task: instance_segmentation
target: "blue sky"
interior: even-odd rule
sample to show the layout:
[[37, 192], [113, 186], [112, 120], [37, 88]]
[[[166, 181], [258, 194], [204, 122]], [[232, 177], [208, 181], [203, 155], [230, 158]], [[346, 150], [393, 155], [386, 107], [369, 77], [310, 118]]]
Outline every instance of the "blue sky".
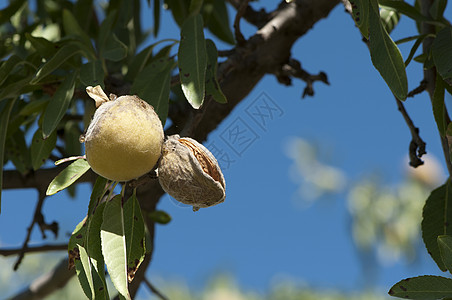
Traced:
[[[292, 49], [292, 54], [308, 72], [326, 71], [331, 85], [314, 83], [315, 97], [301, 99], [304, 83], [296, 80], [288, 87], [280, 85], [273, 76], [267, 75], [221, 125], [209, 135], [205, 145], [214, 145], [233, 161], [229, 166], [223, 162], [228, 197], [224, 203], [195, 213], [166, 196], [160, 202], [158, 208], [167, 211], [174, 219], [167, 225], [157, 227], [154, 257], [149, 273], [150, 278], [181, 279], [194, 288], [201, 288], [217, 272], [227, 272], [235, 276], [240, 287], [265, 291], [279, 278], [291, 278], [319, 288], [355, 289], [362, 284], [361, 265], [351, 238], [345, 196], [341, 194], [303, 209], [297, 203], [297, 184], [290, 179], [289, 171], [293, 162], [286, 154], [286, 147], [292, 138], [299, 137], [318, 144], [322, 150], [329, 154], [329, 163], [345, 172], [349, 181], [356, 181], [369, 172], [377, 170], [388, 184], [395, 184], [402, 180], [405, 159], [411, 137], [391, 93], [371, 63], [367, 48], [361, 41], [359, 32], [342, 6], [338, 5], [328, 18], [317, 23]], [[1, 246], [19, 246], [22, 242], [37, 199], [35, 191], [3, 191], [1, 223]], [[60, 224], [62, 242], [86, 213], [90, 191], [88, 185], [80, 185], [76, 200], [70, 200], [64, 192], [48, 198], [43, 209], [47, 221], [57, 220]], [[406, 107], [427, 144], [428, 155], [433, 154], [442, 161], [441, 148], [428, 97], [425, 93], [406, 101]], [[422, 252], [415, 267], [401, 263], [388, 267], [383, 267], [375, 283], [376, 288], [384, 294], [393, 283], [403, 278], [424, 274], [438, 274], [437, 268], [426, 252]], [[264, 125], [248, 113], [263, 99], [277, 108]], [[249, 142], [235, 147], [226, 137], [227, 131], [237, 125], [249, 127]], [[169, 12], [163, 12], [161, 31], [157, 39], [180, 37]], [[415, 34], [414, 23], [404, 17], [394, 32], [394, 39]], [[413, 62], [408, 69], [410, 91], [422, 80], [422, 66]], [[257, 8], [262, 6], [273, 9], [272, 1], [260, 1], [251, 5]], [[244, 35], [253, 33], [254, 29], [242, 21]], [[40, 234], [36, 228], [33, 232], [33, 241], [40, 245]], [[144, 27], [151, 26], [152, 18], [143, 17]], [[407, 56], [410, 47], [402, 46], [403, 57]], [[230, 47], [218, 42], [217, 47], [223, 50]], [[153, 14], [143, 9], [143, 16]], [[15, 212], [20, 209], [21, 216]]]

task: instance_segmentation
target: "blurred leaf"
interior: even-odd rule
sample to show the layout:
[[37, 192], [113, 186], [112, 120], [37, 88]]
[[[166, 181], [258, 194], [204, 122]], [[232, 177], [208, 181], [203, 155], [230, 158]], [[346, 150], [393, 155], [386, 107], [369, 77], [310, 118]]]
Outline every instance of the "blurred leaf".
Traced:
[[55, 194], [60, 191], [64, 189], [72, 184], [79, 178], [87, 172], [90, 168], [89, 164], [83, 159], [78, 159], [69, 165], [55, 177], [49, 185], [45, 195], [49, 196]]
[[42, 129], [43, 137], [45, 138], [49, 136], [57, 127], [59, 123], [65, 115], [73, 96], [75, 87], [75, 82], [77, 77], [77, 73], [75, 71], [68, 75], [58, 88], [55, 93], [52, 97], [43, 114]]
[[21, 62], [22, 62], [22, 59], [18, 56], [14, 54], [13, 54], [1, 65], [0, 70], [0, 85], [3, 84], [3, 83], [16, 66]]
[[417, 21], [428, 21], [432, 20], [428, 18], [423, 15], [422, 14], [418, 9], [411, 5], [403, 1], [397, 0], [378, 0], [379, 4], [385, 6], [390, 7], [394, 9], [400, 13], [405, 15], [408, 17], [413, 19]]
[[62, 15], [63, 21], [63, 25], [66, 35], [72, 35], [80, 40], [86, 49], [94, 56], [95, 52], [92, 45], [90, 37], [87, 35], [84, 29], [82, 29], [76, 18], [74, 16], [69, 10], [65, 9], [64, 8]]
[[443, 262], [440, 253], [437, 241], [437, 237], [441, 235], [452, 235], [452, 229], [447, 225], [452, 223], [452, 209], [450, 209], [452, 204], [452, 185], [449, 179], [446, 183], [433, 191], [428, 198], [423, 209], [423, 219], [421, 225], [423, 240], [428, 252], [441, 270], [446, 272], [446, 267]]
[[112, 29], [117, 18], [117, 12], [116, 10], [112, 10], [105, 19], [102, 23], [99, 30], [99, 35], [97, 41], [97, 47], [99, 50], [100, 55], [103, 56], [104, 48], [105, 48], [108, 37], [112, 34]]
[[207, 59], [206, 49], [203, 28], [203, 23], [201, 15], [196, 15], [188, 18], [184, 23], [181, 30], [181, 40], [178, 53], [179, 62], [178, 62], [182, 89], [186, 98], [193, 108], [198, 109], [203, 103], [205, 92], [205, 79]]
[[83, 32], [88, 32], [92, 18], [94, 13], [93, 0], [79, 0], [74, 3], [74, 8], [73, 10], [75, 19], [76, 19], [82, 28]]
[[367, 0], [352, 0], [350, 1], [352, 8], [352, 15], [354, 20], [356, 24], [360, 30], [361, 34], [367, 39], [369, 38], [369, 1]]
[[145, 226], [140, 206], [137, 199], [135, 189], [133, 195], [128, 199], [124, 205], [124, 223], [127, 251], [126, 249], [127, 257], [127, 268], [128, 280], [130, 283], [133, 279], [135, 274], [143, 260], [145, 255]]
[[32, 100], [28, 103], [19, 111], [19, 115], [26, 116], [37, 113], [42, 113], [42, 112], [49, 102], [49, 98], [45, 97], [41, 97], [43, 98]]
[[134, 81], [131, 90], [132, 93], [137, 95], [154, 107], [155, 110], [163, 124], [165, 124], [168, 112], [170, 88], [171, 70], [175, 67], [175, 63], [173, 59], [167, 58], [161, 58], [151, 63], [142, 70]]
[[0, 24], [8, 23], [9, 22], [11, 17], [20, 9], [25, 2], [25, 0], [11, 0], [7, 6], [4, 9], [0, 10]]
[[101, 61], [97, 60], [82, 65], [80, 71], [80, 80], [83, 85], [88, 86], [95, 86], [100, 85], [103, 89], [104, 87], [104, 72]]
[[435, 20], [441, 20], [441, 19], [443, 16], [445, 9], [447, 5], [447, 0], [434, 0], [434, 1], [430, 8], [430, 14], [433, 18]]
[[421, 299], [425, 300], [432, 299], [441, 299], [447, 297], [452, 297], [452, 279], [442, 277], [438, 276], [419, 276], [421, 277], [408, 278], [401, 281], [397, 283], [390, 289], [388, 293], [392, 296], [401, 298], [416, 299]]
[[438, 72], [447, 84], [452, 85], [452, 26], [448, 26], [439, 31], [432, 45], [432, 54], [434, 62]]
[[48, 59], [46, 58], [51, 58], [57, 51], [58, 50], [58, 46], [49, 41], [44, 38], [40, 37], [35, 37], [28, 33], [25, 33], [25, 36], [27, 39], [32, 45], [40, 55], [42, 57]]
[[442, 259], [444, 264], [449, 272], [452, 272], [452, 236], [446, 235], [440, 235], [442, 236], [438, 236], [438, 242], [440, 253]]
[[25, 139], [25, 134], [21, 129], [17, 129], [12, 136], [8, 138], [6, 145], [6, 157], [11, 160], [11, 161], [19, 172], [24, 175], [26, 174], [31, 166], [31, 158], [30, 151], [26, 144]]
[[385, 29], [388, 33], [391, 33], [398, 23], [400, 19], [401, 15], [395, 10], [389, 7], [381, 6], [380, 7], [380, 17]]
[[29, 85], [30, 79], [34, 76], [32, 75], [31, 75], [24, 78], [13, 82], [4, 86], [0, 89], [0, 100], [6, 99], [9, 98], [13, 98], [17, 97], [23, 93], [23, 92]]
[[127, 46], [122, 42], [118, 39], [116, 35], [112, 33], [112, 34], [108, 36], [106, 41], [105, 46], [103, 53], [103, 58], [109, 60], [116, 62], [121, 60], [126, 57], [127, 53]]
[[14, 98], [15, 99], [11, 99], [7, 102], [3, 103], [3, 105], [0, 105], [0, 160], [1, 164], [0, 165], [0, 214], [1, 212], [1, 191], [3, 184], [3, 166], [5, 146], [7, 130], [8, 130], [8, 124], [10, 116], [11, 111], [16, 99]]
[[204, 1], [203, 14], [203, 18], [205, 21], [207, 28], [217, 37], [223, 41], [230, 44], [234, 44], [235, 40], [229, 23], [229, 18], [227, 8], [224, 0], [207, 0]]
[[80, 144], [79, 139], [81, 132], [78, 122], [70, 121], [69, 121], [64, 124], [64, 142], [65, 140], [64, 154], [70, 156], [81, 155], [82, 150], [81, 147], [81, 142]]
[[127, 268], [127, 262], [126, 245], [124, 223], [124, 219], [122, 202], [123, 200], [121, 195], [116, 195], [114, 198], [107, 202], [103, 214], [103, 221], [101, 227], [101, 235], [102, 251], [109, 274], [112, 281], [119, 293], [123, 295], [127, 299], [131, 299], [128, 291]]
[[164, 2], [172, 14], [174, 19], [180, 28], [188, 16], [189, 12], [189, 8], [190, 2], [185, 0], [164, 0]]
[[153, 222], [161, 224], [168, 224], [171, 220], [172, 219], [170, 215], [164, 211], [160, 210], [156, 210], [149, 213], [148, 214], [149, 217]]
[[203, 5], [204, 0], [190, 0], [189, 9], [189, 13], [190, 15], [194, 15], [199, 14]]
[[209, 39], [207, 39], [206, 42], [207, 59], [206, 76], [206, 96], [209, 97], [211, 96], [216, 102], [223, 103], [227, 103], [227, 99], [221, 90], [220, 86], [217, 80], [217, 59], [218, 55], [216, 47], [214, 43]]
[[[154, 20], [154, 36], [156, 37], [158, 34], [159, 29], [160, 25], [160, 12], [161, 4], [160, 0], [154, 0], [154, 8], [153, 12]], [[148, 4], [150, 4], [150, 0], [148, 0]]]
[[50, 155], [56, 145], [57, 136], [55, 132], [46, 138], [43, 138], [42, 133], [42, 129], [38, 129], [35, 133], [32, 139], [31, 148], [31, 160], [33, 169], [36, 170], [40, 168], [44, 163]]
[[437, 73], [435, 88], [432, 103], [433, 112], [438, 129], [441, 136], [445, 136], [446, 129], [447, 125], [445, 115], [446, 117], [444, 100], [445, 98], [445, 83]]
[[42, 79], [48, 75], [59, 67], [70, 58], [75, 55], [81, 53], [81, 49], [73, 44], [69, 44], [64, 46], [59, 50], [55, 54], [55, 55], [40, 68], [33, 79], [29, 82], [32, 84], [38, 84]]
[[370, 10], [369, 45], [372, 62], [375, 67], [379, 72], [395, 96], [400, 100], [405, 100], [408, 92], [408, 86], [404, 62], [399, 50], [391, 38], [383, 27], [381, 21], [378, 11], [378, 4], [377, 0], [372, 0], [372, 7]]
[[165, 39], [152, 44], [144, 49], [139, 53], [133, 57], [131, 62], [129, 66], [127, 76], [126, 74], [127, 79], [132, 81], [136, 78], [137, 74], [141, 72], [144, 68], [147, 65], [152, 61], [156, 59], [156, 57], [153, 57], [152, 53], [154, 48], [161, 43], [164, 42], [172, 41], [173, 43], [168, 46], [172, 47], [178, 41]]

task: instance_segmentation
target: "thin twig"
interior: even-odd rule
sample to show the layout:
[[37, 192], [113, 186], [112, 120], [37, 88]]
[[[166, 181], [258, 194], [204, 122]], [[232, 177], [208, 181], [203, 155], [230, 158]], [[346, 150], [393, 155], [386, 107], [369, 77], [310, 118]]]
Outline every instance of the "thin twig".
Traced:
[[28, 247], [24, 250], [23, 248], [5, 249], [0, 248], [0, 255], [5, 257], [22, 253], [24, 251], [24, 253], [32, 253], [41, 252], [54, 251], [58, 251], [67, 250], [68, 244], [67, 246], [67, 243], [65, 244], [45, 245]]
[[280, 83], [287, 85], [291, 85], [291, 77], [302, 79], [307, 84], [302, 95], [303, 99], [306, 95], [311, 96], [315, 95], [314, 94], [313, 83], [316, 81], [320, 81], [328, 85], [329, 83], [327, 76], [325, 72], [319, 72], [319, 74], [315, 75], [310, 74], [302, 68], [301, 64], [298, 60], [291, 58], [288, 63], [282, 65], [280, 70], [277, 71], [275, 75]]
[[409, 146], [409, 154], [410, 160], [409, 165], [415, 168], [425, 163], [420, 159], [426, 152], [425, 147], [426, 149], [426, 144], [421, 138], [419, 134], [419, 128], [416, 127], [408, 114], [402, 102], [395, 97], [394, 98], [396, 101], [399, 110], [403, 116], [405, 121], [409, 128], [411, 133], [412, 139]]
[[407, 97], [414, 97], [416, 95], [421, 93], [426, 90], [427, 86], [427, 79], [426, 81], [425, 79], [420, 82], [419, 86], [414, 89], [407, 94]]
[[154, 286], [151, 283], [147, 278], [144, 278], [143, 280], [144, 282], [148, 287], [156, 296], [162, 300], [169, 300], [169, 298], [168, 298], [164, 295]]
[[240, 20], [243, 16], [245, 13], [247, 7], [250, 0], [243, 0], [238, 9], [235, 18], [233, 26], [234, 27], [235, 35], [236, 40], [238, 45], [243, 45], [246, 41], [240, 29]]

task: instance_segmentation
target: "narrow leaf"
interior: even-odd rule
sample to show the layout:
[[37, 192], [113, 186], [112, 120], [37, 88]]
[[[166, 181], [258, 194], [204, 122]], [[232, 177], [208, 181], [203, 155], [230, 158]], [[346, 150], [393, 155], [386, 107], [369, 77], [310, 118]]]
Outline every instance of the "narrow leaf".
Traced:
[[428, 300], [441, 299], [447, 297], [452, 297], [452, 279], [442, 277], [438, 276], [419, 276], [421, 277], [408, 278], [401, 281], [397, 283], [389, 290], [388, 294], [395, 297], [410, 299], [419, 299]]
[[162, 58], [153, 62], [142, 70], [136, 78], [131, 89], [132, 93], [136, 94], [141, 98], [153, 106], [163, 124], [165, 123], [167, 117], [169, 104], [170, 87], [171, 71], [175, 65], [173, 59], [166, 58]]
[[364, 37], [368, 39], [369, 37], [369, 0], [352, 0], [350, 1], [352, 8], [352, 14], [353, 18], [361, 33]]
[[104, 87], [104, 73], [101, 61], [97, 60], [95, 61], [89, 62], [81, 66], [80, 73], [80, 80], [83, 85], [88, 86], [95, 86], [100, 85], [103, 89]]
[[432, 45], [432, 52], [433, 60], [436, 66], [438, 72], [446, 83], [452, 86], [452, 26], [448, 26], [439, 31]]
[[423, 217], [421, 225], [423, 240], [428, 252], [441, 270], [446, 272], [446, 267], [443, 262], [440, 253], [437, 241], [437, 237], [441, 235], [452, 235], [452, 209], [450, 209], [452, 201], [452, 185], [449, 179], [446, 183], [433, 191], [428, 198], [423, 209]]
[[447, 125], [445, 117], [446, 116], [445, 111], [445, 101], [444, 103], [445, 95], [445, 84], [439, 75], [437, 75], [434, 93], [432, 103], [433, 112], [438, 129], [441, 136], [445, 136]]
[[25, 140], [25, 134], [20, 128], [13, 133], [8, 139], [6, 143], [5, 154], [7, 159], [10, 159], [16, 168], [16, 170], [25, 175], [29, 170], [31, 166], [31, 157], [30, 150], [27, 146]]
[[112, 33], [108, 36], [106, 41], [104, 50], [102, 53], [102, 57], [105, 59], [110, 60], [116, 62], [121, 60], [126, 57], [127, 53], [128, 50], [126, 45], [118, 39], [116, 35]]
[[438, 236], [438, 244], [440, 252], [440, 254], [444, 264], [449, 272], [452, 272], [452, 236], [446, 235], [440, 235], [442, 236]]
[[13, 54], [1, 65], [0, 70], [0, 86], [6, 80], [9, 75], [13, 70], [22, 60], [20, 57], [14, 54]]
[[69, 44], [64, 46], [48, 61], [39, 69], [35, 76], [30, 82], [32, 84], [37, 84], [45, 77], [55, 70], [70, 58], [75, 55], [81, 53], [81, 49], [73, 44]]
[[44, 38], [40, 37], [35, 37], [28, 33], [24, 33], [26, 38], [36, 50], [40, 55], [41, 57], [46, 58], [51, 58], [57, 51], [57, 45]]
[[235, 40], [230, 27], [228, 13], [225, 1], [219, 0], [214, 0], [212, 1], [205, 1], [203, 9], [203, 17], [206, 23], [207, 28], [216, 36], [223, 41], [230, 44], [234, 44]]
[[73, 183], [91, 168], [85, 159], [79, 159], [72, 163], [55, 177], [50, 184], [46, 192], [46, 195], [52, 195], [64, 189], [69, 186]]
[[205, 92], [205, 78], [207, 59], [206, 49], [203, 28], [203, 23], [201, 15], [196, 15], [188, 18], [184, 23], [181, 30], [181, 40], [178, 53], [180, 78], [184, 95], [193, 108], [198, 109], [203, 103]]
[[369, 45], [372, 62], [375, 67], [379, 72], [395, 96], [400, 100], [405, 100], [408, 92], [408, 86], [404, 62], [402, 57], [398, 48], [384, 28], [383, 28], [377, 8], [377, 12], [374, 8], [369, 10], [370, 12], [369, 41]]
[[[160, 4], [161, 6], [160, 0], [154, 0], [154, 9], [153, 13], [154, 19], [154, 30], [153, 30], [155, 38], [158, 34], [158, 33], [160, 25], [160, 8], [161, 10]], [[150, 0], [147, 1], [150, 2]]]
[[102, 251], [109, 274], [112, 281], [119, 293], [123, 295], [127, 299], [131, 299], [128, 291], [127, 268], [126, 242], [125, 238], [124, 221], [122, 202], [123, 200], [121, 195], [116, 195], [114, 198], [107, 202], [103, 214], [103, 221], [101, 227], [101, 235]]
[[149, 213], [148, 216], [153, 222], [161, 224], [168, 224], [171, 220], [171, 216], [167, 213], [164, 211], [158, 210], [156, 210]]
[[73, 72], [67, 76], [60, 86], [59, 86], [46, 108], [43, 115], [42, 128], [43, 137], [45, 138], [49, 136], [57, 127], [59, 123], [66, 113], [73, 96], [74, 92], [76, 78], [77, 76], [77, 72]]
[[77, 20], [74, 16], [69, 10], [65, 9], [63, 11], [63, 26], [65, 31], [67, 35], [72, 35], [79, 39], [83, 44], [85, 48], [89, 50], [90, 53], [94, 55], [95, 53], [93, 48], [92, 45], [90, 37], [86, 34], [85, 30], [81, 28], [81, 27]]
[[208, 39], [206, 41], [207, 60], [206, 75], [206, 97], [212, 97], [216, 102], [223, 103], [227, 103], [227, 100], [221, 89], [217, 79], [217, 61], [218, 55], [216, 47], [212, 40]]
[[[83, 276], [85, 279], [80, 281], [83, 289], [85, 292], [86, 296], [90, 299], [95, 299], [94, 295], [95, 293], [94, 289], [94, 285], [91, 270], [91, 264], [87, 253], [84, 247], [80, 245], [78, 245], [78, 250], [80, 257], [80, 264], [76, 263], [76, 267], [77, 275], [79, 278]], [[83, 284], [85, 280], [88, 285], [88, 287], [83, 288]]]
[[135, 191], [132, 196], [127, 201], [124, 206], [124, 220], [127, 252], [127, 264], [128, 280], [130, 283], [133, 279], [135, 274], [143, 260], [146, 252], [145, 249], [145, 227], [140, 206], [137, 199]]
[[56, 132], [55, 132], [46, 138], [43, 138], [41, 129], [38, 129], [35, 133], [32, 139], [31, 148], [31, 160], [33, 169], [36, 170], [40, 168], [48, 158], [55, 147], [57, 138]]
[[414, 19], [416, 21], [430, 21], [432, 20], [428, 18], [423, 15], [422, 14], [418, 9], [404, 1], [396, 0], [378, 0], [379, 4], [382, 5], [390, 7], [403, 14], [410, 18]]
[[6, 137], [8, 126], [11, 111], [16, 99], [14, 98], [15, 99], [11, 99], [3, 104], [3, 107], [0, 112], [0, 167], [0, 214], [1, 212], [1, 191], [3, 184], [3, 165], [5, 145]]

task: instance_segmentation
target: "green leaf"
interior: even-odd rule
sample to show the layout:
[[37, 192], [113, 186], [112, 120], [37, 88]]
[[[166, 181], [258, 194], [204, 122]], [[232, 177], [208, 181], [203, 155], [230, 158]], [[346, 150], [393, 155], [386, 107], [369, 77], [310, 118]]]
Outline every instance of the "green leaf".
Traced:
[[174, 19], [180, 28], [188, 16], [189, 14], [189, 6], [190, 2], [186, 0], [163, 0], [166, 5], [170, 10], [172, 14]]
[[411, 299], [419, 299], [428, 300], [441, 299], [447, 297], [452, 297], [452, 279], [442, 277], [438, 276], [419, 276], [421, 277], [408, 278], [401, 281], [397, 283], [389, 290], [388, 294], [395, 297]]
[[2, 87], [0, 90], [0, 100], [17, 97], [18, 96], [22, 94], [22, 93], [29, 85], [30, 80], [33, 76], [33, 74], [22, 79], [13, 82], [7, 85]]
[[131, 282], [133, 279], [135, 274], [143, 260], [146, 252], [145, 245], [145, 226], [140, 206], [137, 199], [135, 190], [133, 194], [124, 205], [124, 220], [126, 243], [128, 281]]
[[81, 53], [81, 49], [73, 44], [69, 44], [64, 46], [59, 50], [55, 54], [55, 55], [40, 68], [33, 79], [29, 82], [32, 84], [38, 84], [42, 79], [48, 75], [59, 67], [70, 58], [75, 55]]
[[31, 148], [31, 160], [33, 169], [36, 170], [40, 168], [44, 163], [50, 155], [56, 145], [57, 136], [55, 132], [46, 138], [44, 139], [42, 135], [42, 129], [38, 129], [35, 133], [32, 139]]
[[405, 61], [405, 67], [407, 67], [413, 58], [417, 50], [420, 46], [424, 40], [428, 35], [421, 35], [417, 37], [416, 41], [412, 47], [408, 56], [406, 60]]
[[79, 245], [83, 246], [84, 244], [86, 233], [86, 227], [84, 226], [86, 221], [85, 217], [76, 227], [70, 237], [68, 245], [68, 257], [69, 259], [68, 266], [70, 270], [75, 265], [75, 261], [80, 259], [79, 258], [78, 251], [79, 253], [78, 245]]
[[452, 26], [448, 26], [439, 31], [432, 45], [432, 52], [433, 60], [436, 66], [438, 72], [447, 84], [452, 85]]
[[199, 14], [204, 1], [205, 0], [190, 0], [189, 10], [189, 14], [192, 15], [194, 15]]
[[108, 36], [106, 41], [104, 50], [102, 54], [102, 58], [116, 62], [121, 60], [126, 57], [127, 53], [128, 50], [126, 45], [118, 39], [116, 35], [112, 33]]
[[90, 37], [86, 34], [85, 30], [83, 30], [74, 16], [69, 10], [65, 9], [63, 11], [63, 26], [65, 31], [67, 35], [72, 35], [74, 36], [81, 41], [85, 48], [86, 49], [91, 53], [89, 54], [95, 55], [95, 52], [92, 45]]
[[99, 30], [99, 33], [97, 41], [97, 47], [101, 56], [103, 55], [104, 49], [108, 38], [112, 33], [112, 29], [117, 19], [117, 10], [113, 10], [108, 13], [108, 15], [102, 23]]
[[446, 235], [440, 235], [442, 236], [438, 236], [438, 244], [440, 252], [440, 254], [444, 264], [449, 272], [452, 272], [452, 236]]
[[72, 184], [85, 173], [90, 169], [89, 164], [83, 159], [78, 159], [72, 163], [62, 171], [53, 179], [48, 188], [46, 192], [46, 195], [50, 196], [64, 189]]
[[161, 224], [168, 224], [171, 220], [172, 219], [170, 215], [164, 211], [158, 210], [157, 210], [149, 213], [148, 216], [153, 222]]
[[372, 3], [373, 7], [370, 11], [369, 41], [369, 45], [372, 62], [375, 67], [379, 72], [395, 96], [400, 100], [405, 100], [408, 92], [408, 85], [404, 62], [401, 54], [398, 48], [389, 35], [383, 27], [378, 11], [378, 6], [376, 9]]
[[13, 70], [22, 60], [20, 57], [14, 54], [13, 54], [1, 65], [0, 70], [0, 86], [6, 80], [9, 75]]
[[65, 143], [64, 152], [66, 155], [75, 156], [80, 155], [82, 151], [81, 146], [81, 142], [80, 144], [79, 139], [81, 132], [78, 122], [72, 121], [67, 121], [64, 125], [64, 145]]
[[181, 30], [181, 40], [178, 53], [179, 63], [178, 61], [182, 89], [186, 98], [193, 108], [198, 109], [203, 103], [205, 92], [205, 77], [207, 61], [206, 47], [204, 38], [202, 17], [199, 14], [188, 18], [184, 23]]
[[389, 7], [384, 6], [380, 6], [380, 17], [385, 29], [390, 34], [397, 25], [400, 19], [401, 15], [395, 10]]
[[163, 124], [165, 123], [167, 117], [169, 104], [170, 87], [171, 71], [175, 65], [173, 59], [167, 58], [162, 58], [153, 62], [142, 70], [134, 81], [131, 90], [132, 93], [137, 95], [144, 100], [153, 106]]
[[31, 166], [31, 158], [30, 151], [26, 144], [25, 139], [25, 134], [20, 128], [13, 133], [8, 139], [6, 145], [6, 149], [5, 153], [7, 158], [10, 159], [16, 168], [16, 170], [23, 174], [27, 173]]
[[227, 103], [227, 100], [221, 89], [217, 79], [217, 59], [218, 55], [216, 47], [214, 43], [209, 39], [207, 39], [206, 42], [207, 59], [206, 76], [206, 97], [212, 97], [216, 102], [223, 103]]
[[43, 115], [42, 128], [43, 137], [45, 138], [49, 136], [55, 130], [62, 119], [66, 113], [73, 96], [75, 87], [75, 83], [77, 75], [77, 72], [73, 72], [67, 76], [60, 86], [59, 86], [46, 108]]
[[80, 71], [80, 80], [83, 85], [88, 86], [95, 86], [100, 85], [103, 89], [104, 87], [104, 71], [102, 66], [102, 62], [98, 60], [96, 60], [82, 65]]
[[424, 16], [418, 9], [411, 5], [403, 1], [397, 0], [378, 0], [379, 4], [385, 6], [390, 7], [394, 9], [400, 13], [405, 15], [410, 18], [414, 19], [416, 21], [431, 21], [431, 19]]
[[0, 168], [0, 214], [1, 212], [1, 191], [3, 184], [3, 168], [4, 154], [6, 137], [10, 115], [13, 106], [16, 100], [15, 98], [14, 98], [3, 104], [3, 108], [0, 104], [0, 108], [2, 108], [0, 112], [0, 163], [1, 161]]
[[[84, 291], [86, 295], [89, 299], [95, 299], [94, 295], [95, 295], [94, 285], [91, 271], [92, 267], [87, 253], [85, 249], [85, 248], [80, 245], [78, 245], [78, 250], [80, 257], [80, 264], [76, 263], [76, 269], [77, 275]], [[88, 285], [88, 287], [83, 287], [85, 282], [85, 280]], [[84, 280], [80, 280], [81, 277], [84, 277]]]
[[19, 115], [24, 116], [28, 116], [37, 113], [41, 113], [48, 104], [49, 102], [49, 98], [51, 97], [45, 96], [41, 97], [43, 98], [38, 99], [34, 99], [28, 103], [19, 111]]
[[452, 233], [451, 223], [452, 219], [452, 209], [450, 209], [452, 201], [452, 185], [449, 179], [446, 183], [433, 191], [428, 198], [423, 209], [423, 217], [421, 225], [423, 240], [428, 252], [441, 270], [446, 272], [446, 267], [443, 262], [440, 253], [437, 241], [437, 237], [441, 235], [451, 235]]
[[227, 9], [225, 1], [219, 0], [213, 0], [209, 1], [204, 1], [203, 12], [203, 18], [205, 21], [206, 25], [210, 32], [223, 41], [230, 44], [234, 44], [235, 40], [229, 23], [229, 18]]
[[21, 8], [25, 1], [26, 0], [11, 0], [7, 6], [1, 10], [0, 11], [0, 24], [4, 24], [9, 22], [11, 17]]
[[41, 57], [46, 58], [51, 58], [57, 51], [58, 50], [57, 45], [51, 42], [44, 38], [40, 37], [35, 37], [28, 33], [24, 33], [26, 38], [32, 45], [40, 55]]
[[445, 111], [445, 105], [444, 101], [445, 97], [445, 84], [439, 75], [436, 76], [436, 83], [432, 103], [433, 112], [438, 129], [441, 136], [445, 136], [447, 125], [445, 117], [446, 116]]
[[352, 8], [352, 16], [362, 35], [367, 39], [369, 38], [369, 0], [352, 0], [350, 1]]
[[127, 299], [131, 299], [128, 291], [127, 268], [126, 242], [125, 238], [124, 219], [122, 202], [123, 200], [121, 195], [116, 195], [114, 198], [107, 202], [103, 214], [103, 221], [101, 227], [101, 235], [102, 251], [109, 274], [112, 281], [119, 293], [123, 295]]
[[430, 9], [430, 14], [434, 19], [440, 21], [443, 16], [445, 9], [447, 5], [447, 0], [435, 0], [431, 6]]

